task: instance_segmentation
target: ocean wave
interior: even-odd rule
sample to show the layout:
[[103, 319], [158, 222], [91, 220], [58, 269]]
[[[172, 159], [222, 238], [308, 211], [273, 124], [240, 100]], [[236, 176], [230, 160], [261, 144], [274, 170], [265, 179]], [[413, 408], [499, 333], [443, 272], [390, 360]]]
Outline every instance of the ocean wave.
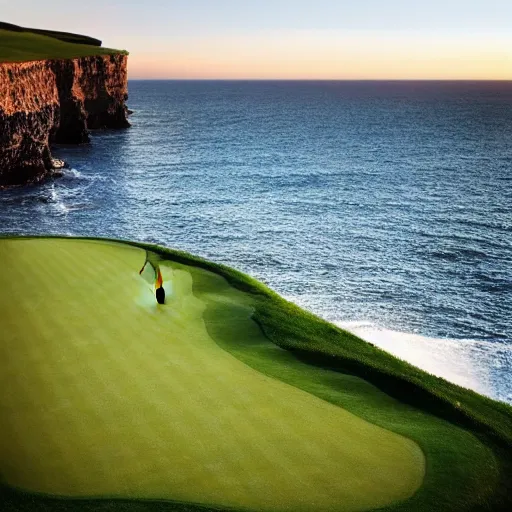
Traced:
[[[335, 324], [405, 361], [429, 373], [445, 379], [453, 383], [493, 398], [512, 404], [511, 385], [504, 386], [502, 381], [503, 377], [503, 369], [512, 369], [512, 345], [504, 343], [466, 339], [450, 339], [425, 337], [420, 334], [396, 331], [380, 327], [372, 323], [363, 321], [340, 321]], [[499, 371], [500, 377], [496, 377]]]
[[71, 179], [76, 178], [80, 178], [82, 177], [82, 173], [76, 169], [72, 168], [67, 168], [69, 169], [63, 169], [63, 175], [65, 178], [69, 178]]

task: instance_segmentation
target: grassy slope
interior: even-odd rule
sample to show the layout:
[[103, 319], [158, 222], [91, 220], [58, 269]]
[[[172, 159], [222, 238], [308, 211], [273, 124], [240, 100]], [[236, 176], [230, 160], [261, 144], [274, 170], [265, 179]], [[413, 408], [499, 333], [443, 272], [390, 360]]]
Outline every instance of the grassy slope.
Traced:
[[[221, 345], [247, 364], [269, 375], [306, 390], [330, 402], [343, 407], [374, 423], [411, 438], [420, 444], [427, 458], [427, 475], [422, 488], [413, 498], [401, 506], [395, 505], [389, 510], [469, 510], [477, 503], [485, 502], [497, 482], [498, 473], [495, 459], [491, 451], [473, 435], [467, 431], [389, 396], [367, 381], [355, 375], [309, 364], [306, 357], [303, 361], [291, 352], [261, 339], [260, 330], [256, 326], [241, 340], [236, 337], [236, 331], [241, 329], [240, 324], [246, 324], [250, 315], [239, 306], [242, 293], [236, 292], [225, 282], [223, 295], [232, 297], [228, 307], [216, 297], [222, 284], [218, 275], [205, 276], [201, 269], [193, 272], [196, 294], [208, 303], [205, 319], [209, 332]], [[450, 493], [446, 488], [446, 482], [450, 483]], [[477, 465], [482, 471], [473, 471]], [[258, 301], [253, 305], [258, 308]]]
[[101, 41], [92, 37], [86, 36], [79, 34], [74, 34], [70, 32], [59, 32], [55, 30], [46, 30], [42, 29], [21, 27], [13, 24], [0, 21], [0, 30], [9, 30], [12, 32], [30, 32], [44, 36], [53, 37], [70, 43], [87, 44], [95, 46], [101, 46]]
[[[0, 322], [4, 327], [0, 353], [0, 407], [7, 413], [0, 416], [0, 468], [5, 482], [20, 488], [65, 496], [113, 496], [178, 499], [182, 501], [211, 503], [262, 510], [298, 511], [308, 505], [316, 510], [331, 510], [340, 503], [345, 511], [373, 508], [408, 498], [420, 487], [424, 476], [424, 456], [417, 444], [290, 385], [264, 376], [222, 350], [207, 333], [203, 320], [204, 301], [193, 294], [190, 267], [162, 265], [168, 300], [165, 307], [157, 306], [152, 289], [136, 274], [145, 259], [145, 251], [127, 245], [73, 240], [0, 240], [0, 289], [10, 291], [0, 295]], [[250, 307], [244, 307], [245, 293], [233, 305], [246, 311], [245, 322], [234, 324], [232, 341], [241, 342], [252, 325], [263, 344], [265, 337], [250, 318]], [[222, 305], [231, 287], [221, 286], [212, 294]]]
[[0, 63], [5, 62], [20, 62], [51, 59], [67, 59], [88, 56], [104, 55], [116, 53], [124, 53], [116, 50], [89, 45], [65, 42], [55, 38], [28, 32], [18, 32], [0, 29]]
[[34, 33], [51, 37], [64, 41], [73, 43], [93, 45], [94, 46], [101, 46], [102, 42], [98, 39], [83, 35], [73, 33], [49, 30], [41, 29], [27, 28], [4, 22], [0, 22], [0, 30], [7, 30], [17, 32], [25, 32]]
[[[213, 322], [208, 329], [217, 341], [238, 351], [238, 356], [270, 374], [279, 373], [279, 378], [286, 379], [327, 399], [336, 400], [347, 409], [364, 418], [402, 433], [417, 441], [427, 455], [427, 476], [423, 487], [411, 501], [389, 510], [440, 511], [509, 511], [512, 507], [512, 409], [509, 405], [497, 402], [428, 374], [408, 364], [286, 301], [257, 281], [231, 268], [209, 262], [187, 254], [142, 244], [185, 264], [209, 270], [224, 277], [232, 286], [253, 296], [255, 310], [253, 316], [267, 336], [275, 345], [286, 349], [289, 370], [285, 371], [273, 365], [272, 347], [255, 346], [241, 350], [226, 342], [226, 336], [215, 334]], [[376, 398], [367, 383], [372, 384], [387, 394], [393, 401], [386, 403], [382, 395]], [[470, 446], [475, 446], [467, 436], [477, 437], [486, 448], [472, 453]], [[329, 368], [337, 378], [329, 377], [319, 369]], [[364, 379], [351, 382], [345, 375]], [[401, 416], [408, 410], [409, 418]], [[396, 411], [403, 420], [397, 421]], [[309, 366], [309, 378], [304, 372]]]
[[[247, 322], [247, 310], [233, 309], [228, 300], [223, 304], [211, 298], [211, 279], [219, 279], [206, 273], [194, 275], [195, 294], [208, 302], [205, 319], [209, 332], [219, 344], [253, 367], [291, 383], [327, 400], [336, 403], [364, 418], [402, 433], [418, 441], [427, 455], [427, 477], [423, 487], [412, 500], [389, 510], [509, 510], [512, 504], [512, 492], [510, 485], [512, 442], [512, 414], [510, 408], [417, 370], [351, 335], [303, 311], [282, 299], [252, 279], [233, 270], [182, 253], [155, 248], [173, 259], [218, 273], [237, 289], [249, 293], [255, 309], [253, 317], [273, 342], [288, 350], [280, 350], [270, 343], [260, 341], [241, 346], [226, 329], [227, 323], [215, 321], [228, 315], [232, 326], [239, 322]], [[4, 489], [4, 499], [11, 510], [29, 510], [36, 504], [49, 510], [125, 510], [130, 511], [163, 510], [202, 510], [198, 507], [163, 502], [93, 501], [65, 501], [33, 497]], [[227, 289], [227, 296], [240, 292]]]

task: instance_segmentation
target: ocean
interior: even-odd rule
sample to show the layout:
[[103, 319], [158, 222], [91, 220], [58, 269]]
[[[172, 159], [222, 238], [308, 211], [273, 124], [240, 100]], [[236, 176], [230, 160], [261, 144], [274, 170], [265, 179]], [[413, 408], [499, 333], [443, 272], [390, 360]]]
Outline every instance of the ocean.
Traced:
[[108, 236], [154, 242], [185, 250], [231, 266], [253, 275], [290, 300], [429, 371], [497, 399], [512, 403], [512, 82], [333, 82], [239, 81], [129, 81], [131, 129], [94, 132], [91, 145], [55, 148], [54, 155], [72, 164], [64, 177], [41, 185], [0, 192], [0, 233]]

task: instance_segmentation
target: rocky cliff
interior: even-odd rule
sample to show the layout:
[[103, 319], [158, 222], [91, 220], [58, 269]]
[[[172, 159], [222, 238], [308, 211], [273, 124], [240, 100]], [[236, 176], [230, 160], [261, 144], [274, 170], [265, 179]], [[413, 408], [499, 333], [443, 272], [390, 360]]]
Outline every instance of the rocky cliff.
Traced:
[[129, 126], [125, 102], [127, 98], [127, 56], [123, 54], [114, 54], [78, 58], [71, 60], [55, 60], [0, 64], [0, 187], [36, 182], [44, 178], [51, 172], [53, 165], [50, 149], [52, 143], [75, 144], [89, 142], [88, 130], [99, 128], [123, 128]]

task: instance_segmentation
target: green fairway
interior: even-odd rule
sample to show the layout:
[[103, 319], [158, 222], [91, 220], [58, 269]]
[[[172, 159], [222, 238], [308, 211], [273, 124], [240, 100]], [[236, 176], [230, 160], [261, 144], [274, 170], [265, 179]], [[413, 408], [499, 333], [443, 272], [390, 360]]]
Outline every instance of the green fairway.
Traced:
[[[0, 433], [0, 470], [6, 483], [25, 490], [68, 496], [112, 496], [157, 498], [269, 510], [363, 510], [409, 498], [421, 485], [425, 469], [423, 453], [415, 442], [364, 420], [309, 393], [259, 373], [220, 348], [208, 334], [203, 319], [205, 303], [192, 294], [192, 275], [183, 265], [161, 264], [167, 295], [166, 306], [156, 305], [152, 288], [137, 274], [145, 259], [145, 251], [125, 245], [101, 242], [58, 240], [0, 240], [0, 289], [11, 291], [0, 295], [3, 338], [0, 348]], [[244, 329], [251, 330], [249, 317], [237, 326], [237, 335], [243, 343]]]
[[0, 63], [5, 62], [20, 62], [51, 59], [69, 59], [73, 58], [118, 53], [121, 51], [95, 46], [62, 41], [54, 37], [28, 32], [17, 32], [9, 30], [0, 29]]
[[[0, 478], [0, 500], [10, 511], [27, 512], [38, 506], [50, 512], [107, 511], [138, 512], [188, 511], [220, 508], [269, 511], [368, 510], [395, 512], [453, 512], [510, 511], [512, 504], [512, 409], [420, 371], [287, 302], [257, 282], [232, 269], [179, 252], [143, 244], [59, 238], [0, 238]], [[157, 305], [151, 281], [156, 273], [148, 268], [138, 275], [147, 257], [162, 270], [167, 304]]]

